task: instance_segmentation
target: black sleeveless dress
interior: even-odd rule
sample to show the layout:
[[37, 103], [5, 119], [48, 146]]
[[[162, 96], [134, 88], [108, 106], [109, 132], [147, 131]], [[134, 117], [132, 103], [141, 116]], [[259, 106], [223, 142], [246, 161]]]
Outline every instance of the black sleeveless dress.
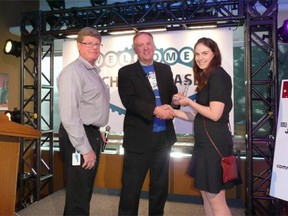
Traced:
[[229, 182], [223, 185], [222, 179], [221, 158], [210, 141], [206, 134], [203, 123], [203, 118], [206, 124], [206, 127], [213, 141], [223, 156], [227, 156], [233, 154], [233, 141], [229, 126], [229, 113], [232, 108], [232, 101], [231, 97], [232, 89], [232, 83], [230, 75], [222, 68], [218, 66], [211, 74], [208, 81], [208, 84], [201, 92], [197, 93], [196, 102], [205, 106], [209, 106], [209, 101], [217, 101], [225, 103], [224, 111], [220, 119], [216, 122], [204, 117], [199, 113], [195, 116], [194, 125], [194, 130], [195, 142], [190, 163], [187, 171], [190, 176], [194, 178], [194, 188], [216, 194], [222, 190], [232, 188], [236, 182]]

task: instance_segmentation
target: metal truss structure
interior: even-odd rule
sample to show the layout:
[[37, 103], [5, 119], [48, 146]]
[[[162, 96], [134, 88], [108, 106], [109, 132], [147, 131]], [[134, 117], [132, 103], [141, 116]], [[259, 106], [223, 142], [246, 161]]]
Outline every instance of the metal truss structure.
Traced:
[[[21, 31], [22, 52], [21, 57], [21, 98], [20, 107], [22, 123], [31, 125], [42, 132], [42, 137], [36, 141], [22, 140], [21, 145], [19, 180], [19, 208], [25, 207], [31, 203], [42, 198], [42, 194], [53, 194], [53, 141], [54, 137], [53, 128], [53, 95], [54, 91], [53, 76], [54, 39], [64, 38], [68, 35], [75, 34], [82, 28], [88, 26], [95, 27], [102, 35], [106, 35], [113, 31], [131, 30], [136, 31], [155, 28], [166, 28], [166, 30], [183, 30], [192, 27], [211, 25], [217, 27], [246, 26], [246, 39], [245, 43], [247, 72], [247, 93], [246, 97], [247, 109], [247, 168], [248, 172], [247, 199], [247, 210], [249, 214], [257, 212], [261, 214], [271, 213], [268, 208], [267, 212], [264, 207], [270, 208], [274, 200], [268, 195], [268, 191], [271, 174], [278, 105], [277, 101], [278, 95], [277, 53], [277, 15], [278, 9], [277, 0], [262, 0], [267, 11], [261, 15], [257, 10], [256, 5], [257, 0], [193, 0], [189, 1], [179, 0], [148, 0], [144, 1], [131, 1], [116, 4], [46, 11], [27, 12], [22, 14]], [[267, 57], [261, 64], [255, 64], [254, 47], [260, 48]], [[263, 170], [256, 174], [259, 169], [254, 167], [257, 158], [263, 159], [267, 164]], [[44, 58], [50, 62], [49, 74], [43, 74], [41, 65]], [[260, 103], [264, 114], [258, 120], [254, 110], [257, 103]], [[48, 155], [43, 155], [42, 146], [47, 148]], [[269, 200], [269, 206], [261, 201]], [[43, 114], [44, 109], [48, 110], [48, 115]], [[34, 158], [26, 158], [32, 153]]]
[[[39, 200], [45, 193], [51, 194], [53, 191], [53, 165], [54, 161], [53, 150], [53, 141], [54, 137], [53, 130], [53, 103], [54, 99], [53, 76], [53, 69], [54, 45], [52, 37], [42, 37], [39, 32], [31, 37], [22, 37], [21, 44], [22, 42], [21, 57], [20, 102], [21, 124], [28, 124], [41, 131], [41, 138], [32, 140], [28, 140], [22, 139], [20, 143], [20, 159], [19, 163], [18, 190], [18, 199], [17, 208], [22, 209], [36, 200]], [[49, 74], [45, 74], [42, 72], [41, 63], [44, 58], [49, 58], [50, 64]], [[48, 149], [47, 154], [43, 155], [41, 150], [44, 146]], [[44, 115], [42, 110], [48, 110]]]
[[[269, 196], [275, 141], [278, 112], [278, 94], [279, 90], [278, 79], [278, 39], [277, 30], [278, 0], [271, 0], [269, 1], [259, 1], [261, 5], [255, 5], [256, 1], [250, 1], [247, 5], [247, 11], [245, 39], [246, 61], [246, 103], [247, 111], [246, 126], [247, 134], [247, 149], [246, 153], [247, 157], [247, 176], [246, 180], [247, 188], [247, 198], [246, 202], [248, 215], [279, 215], [280, 207], [277, 199]], [[266, 10], [263, 11], [258, 10], [260, 6]], [[260, 58], [258, 53], [259, 49], [261, 53]]]
[[62, 38], [69, 34], [77, 33], [78, 30], [86, 26], [91, 26], [96, 28], [103, 34], [109, 34], [110, 31], [129, 30], [140, 30], [150, 28], [158, 28], [162, 27], [168, 30], [175, 30], [186, 29], [191, 26], [208, 25], [215, 25], [215, 27], [236, 26], [243, 25], [244, 18], [244, 1], [228, 0], [223, 1], [205, 0], [183, 1], [185, 0], [147, 0], [145, 1], [129, 1], [125, 3], [118, 3], [96, 7], [73, 8], [62, 10], [56, 10], [24, 14], [21, 29], [21, 34], [27, 36], [40, 31], [42, 35], [52, 35], [58, 38]]

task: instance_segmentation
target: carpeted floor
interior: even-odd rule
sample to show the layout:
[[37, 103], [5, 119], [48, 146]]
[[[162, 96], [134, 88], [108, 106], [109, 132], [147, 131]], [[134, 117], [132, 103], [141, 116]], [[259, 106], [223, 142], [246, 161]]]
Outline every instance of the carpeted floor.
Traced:
[[[14, 214], [17, 216], [52, 216], [63, 215], [63, 211], [65, 195], [65, 190], [60, 190], [47, 197], [44, 198], [37, 202], [35, 202], [29, 206]], [[191, 216], [195, 215], [200, 216], [205, 214], [203, 209], [201, 197], [182, 195], [169, 195], [168, 200], [165, 206], [165, 215], [170, 216]], [[111, 216], [116, 216], [118, 207], [119, 197], [119, 191], [111, 189], [95, 189], [91, 202], [90, 215]], [[228, 204], [231, 210], [233, 216], [245, 216], [245, 210], [242, 201], [233, 199], [234, 200], [228, 200]], [[147, 193], [143, 193], [140, 201], [139, 210], [139, 216], [144, 216], [148, 215], [147, 211], [148, 207]]]

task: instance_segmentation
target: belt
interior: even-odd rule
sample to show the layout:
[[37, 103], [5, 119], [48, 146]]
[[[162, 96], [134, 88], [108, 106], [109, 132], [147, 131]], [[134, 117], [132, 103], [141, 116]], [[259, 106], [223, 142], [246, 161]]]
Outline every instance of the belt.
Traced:
[[96, 129], [94, 130], [99, 130], [100, 128], [96, 126], [92, 125], [84, 125], [84, 127], [91, 128]]

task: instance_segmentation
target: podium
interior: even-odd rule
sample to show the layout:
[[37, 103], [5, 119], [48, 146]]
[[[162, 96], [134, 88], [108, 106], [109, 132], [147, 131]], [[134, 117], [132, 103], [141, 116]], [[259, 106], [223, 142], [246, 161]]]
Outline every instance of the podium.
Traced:
[[17, 178], [19, 162], [20, 142], [20, 138], [38, 138], [41, 136], [41, 132], [29, 126], [16, 123], [8, 120], [7, 116], [0, 114], [0, 169], [0, 206], [0, 215], [10, 216], [14, 215], [15, 208], [16, 202]]

